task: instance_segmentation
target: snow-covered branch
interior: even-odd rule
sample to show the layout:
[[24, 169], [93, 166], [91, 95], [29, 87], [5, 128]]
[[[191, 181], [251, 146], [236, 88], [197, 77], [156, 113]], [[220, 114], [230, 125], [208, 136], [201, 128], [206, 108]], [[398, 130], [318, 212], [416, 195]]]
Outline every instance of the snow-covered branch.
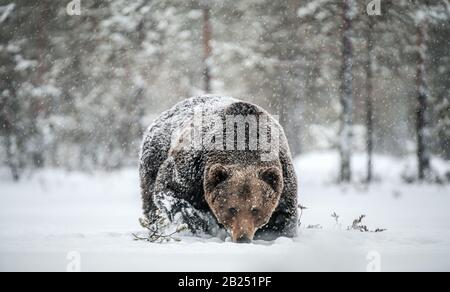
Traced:
[[0, 24], [2, 24], [10, 15], [15, 8], [17, 6], [13, 3], [12, 3], [5, 6], [0, 6]]
[[444, 21], [450, 19], [450, 1], [446, 0], [442, 0], [432, 5], [422, 5], [413, 12], [412, 17], [416, 24], [419, 24], [426, 20], [433, 21]]
[[331, 1], [329, 0], [315, 0], [308, 3], [304, 6], [298, 9], [297, 14], [298, 17], [303, 18], [305, 17], [314, 15], [319, 8], [324, 5]]

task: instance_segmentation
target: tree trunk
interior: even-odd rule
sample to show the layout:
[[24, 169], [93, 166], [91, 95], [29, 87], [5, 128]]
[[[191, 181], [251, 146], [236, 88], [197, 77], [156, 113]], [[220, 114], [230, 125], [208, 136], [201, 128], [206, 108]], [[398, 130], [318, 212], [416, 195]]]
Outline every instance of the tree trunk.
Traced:
[[206, 93], [210, 93], [212, 89], [211, 86], [211, 71], [210, 64], [212, 52], [211, 42], [212, 38], [212, 26], [210, 20], [210, 8], [206, 4], [203, 8], [203, 37], [204, 59], [204, 70], [203, 74], [204, 84], [204, 90]]
[[15, 154], [13, 151], [13, 144], [12, 140], [14, 139], [10, 133], [8, 133], [5, 137], [5, 142], [6, 152], [7, 158], [6, 163], [11, 172], [12, 177], [15, 182], [19, 181], [20, 177], [19, 165], [18, 165]]
[[352, 113], [353, 105], [353, 78], [352, 74], [353, 60], [353, 47], [351, 38], [352, 32], [352, 9], [354, 4], [353, 0], [343, 0], [343, 10], [342, 49], [342, 56], [341, 89], [341, 105], [342, 109], [341, 118], [340, 141], [339, 146], [341, 160], [340, 179], [341, 182], [350, 182], [352, 177], [351, 166], [351, 155], [352, 135], [353, 117]]
[[418, 99], [416, 112], [417, 144], [418, 170], [418, 177], [421, 182], [430, 176], [430, 170], [431, 166], [430, 161], [430, 136], [431, 132], [430, 125], [429, 100], [429, 92], [426, 75], [427, 47], [428, 24], [427, 20], [422, 20], [417, 27], [417, 41], [418, 57], [416, 79]]
[[[37, 9], [35, 21], [36, 29], [36, 47], [35, 47], [37, 62], [37, 66], [33, 77], [32, 78], [32, 83], [38, 88], [45, 85], [47, 81], [45, 75], [49, 70], [48, 57], [51, 46], [50, 38], [48, 33], [49, 23], [52, 18], [52, 8], [54, 4], [48, 0], [43, 0], [39, 5]], [[31, 113], [34, 122], [32, 126], [30, 135], [34, 136], [36, 142], [33, 148], [29, 153], [31, 161], [30, 161], [33, 167], [40, 168], [44, 165], [44, 145], [43, 138], [37, 123], [39, 117], [44, 116], [46, 117], [50, 114], [51, 110], [59, 106], [55, 103], [44, 92], [41, 96], [37, 96], [33, 99]]]
[[9, 75], [4, 76], [0, 76], [0, 78], [4, 78], [0, 82], [0, 86], [4, 88], [9, 94], [4, 97], [0, 98], [0, 135], [2, 138], [0, 141], [3, 141], [6, 154], [5, 164], [9, 169], [14, 181], [18, 181], [20, 178], [20, 165], [18, 157], [21, 153], [16, 153], [19, 151], [17, 142], [20, 135], [20, 133], [17, 127], [18, 118], [20, 117], [20, 106], [16, 91], [16, 81], [17, 76]]
[[368, 25], [366, 35], [367, 46], [367, 50], [366, 79], [366, 129], [367, 133], [366, 135], [367, 161], [367, 183], [371, 183], [373, 179], [373, 150], [374, 140], [373, 105], [373, 40], [373, 36], [372, 32], [374, 27], [373, 17], [369, 17], [367, 21], [368, 21]]

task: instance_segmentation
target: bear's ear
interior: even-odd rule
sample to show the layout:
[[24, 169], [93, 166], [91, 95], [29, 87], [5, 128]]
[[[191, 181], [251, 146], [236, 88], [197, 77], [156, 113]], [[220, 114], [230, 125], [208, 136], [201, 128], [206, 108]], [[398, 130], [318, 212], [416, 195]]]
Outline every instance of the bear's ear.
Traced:
[[227, 169], [222, 165], [220, 164], [216, 164], [210, 168], [207, 174], [205, 182], [205, 186], [210, 190], [212, 190], [218, 186], [220, 184], [226, 181], [229, 177], [229, 173]]
[[270, 167], [272, 168], [266, 168], [261, 170], [260, 173], [260, 179], [262, 180], [270, 186], [275, 192], [280, 193], [281, 193], [283, 186], [282, 176], [280, 171], [276, 168], [274, 167]]

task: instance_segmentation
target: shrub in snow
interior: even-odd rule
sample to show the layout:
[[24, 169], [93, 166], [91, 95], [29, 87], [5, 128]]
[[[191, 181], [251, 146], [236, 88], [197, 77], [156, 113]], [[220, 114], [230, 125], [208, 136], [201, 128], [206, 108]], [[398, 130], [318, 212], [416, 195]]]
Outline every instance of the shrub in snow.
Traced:
[[145, 236], [140, 236], [136, 234], [133, 234], [135, 241], [144, 241], [154, 243], [163, 243], [173, 241], [181, 241], [175, 235], [179, 234], [188, 229], [186, 225], [181, 225], [176, 228], [173, 232], [166, 234], [164, 233], [167, 228], [170, 224], [167, 218], [163, 216], [159, 211], [151, 220], [141, 218], [139, 221], [142, 227], [148, 230], [148, 234], [144, 237]]

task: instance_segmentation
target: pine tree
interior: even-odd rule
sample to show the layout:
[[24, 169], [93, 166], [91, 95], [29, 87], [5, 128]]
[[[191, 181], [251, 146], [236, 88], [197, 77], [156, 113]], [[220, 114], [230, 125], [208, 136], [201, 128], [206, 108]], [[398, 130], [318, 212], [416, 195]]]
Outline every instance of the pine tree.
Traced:
[[415, 92], [416, 100], [414, 109], [415, 115], [415, 128], [417, 145], [418, 179], [422, 181], [431, 179], [432, 171], [431, 166], [432, 144], [434, 130], [432, 121], [433, 103], [434, 98], [432, 97], [429, 82], [430, 75], [427, 67], [430, 62], [429, 37], [429, 27], [437, 23], [437, 21], [448, 20], [450, 3], [448, 0], [435, 1], [411, 2], [404, 0], [390, 3], [389, 11], [393, 11], [398, 20], [398, 25], [395, 31], [400, 40], [405, 41], [404, 46], [411, 46], [415, 48], [415, 57], [411, 59], [415, 68]]
[[35, 99], [32, 94], [34, 87], [29, 77], [37, 67], [38, 62], [30, 58], [26, 49], [31, 43], [29, 39], [23, 36], [16, 38], [12, 28], [22, 21], [26, 18], [26, 11], [19, 11], [15, 5], [8, 5], [4, 10], [0, 10], [1, 23], [0, 30], [0, 136], [4, 149], [5, 157], [2, 157], [10, 170], [14, 180], [19, 180], [25, 167], [31, 164], [33, 148], [29, 146], [35, 141], [37, 133], [37, 121], [35, 113]]
[[432, 179], [431, 159], [432, 143], [432, 132], [433, 134], [431, 114], [432, 116], [432, 98], [428, 82], [428, 77], [427, 67], [429, 55], [429, 50], [428, 46], [429, 40], [429, 23], [437, 20], [448, 19], [449, 13], [448, 8], [450, 4], [447, 0], [436, 3], [431, 1], [427, 1], [417, 6], [411, 14], [415, 23], [416, 35], [416, 46], [417, 54], [416, 77], [417, 94], [416, 117], [417, 150], [418, 166], [418, 178], [420, 181]]

